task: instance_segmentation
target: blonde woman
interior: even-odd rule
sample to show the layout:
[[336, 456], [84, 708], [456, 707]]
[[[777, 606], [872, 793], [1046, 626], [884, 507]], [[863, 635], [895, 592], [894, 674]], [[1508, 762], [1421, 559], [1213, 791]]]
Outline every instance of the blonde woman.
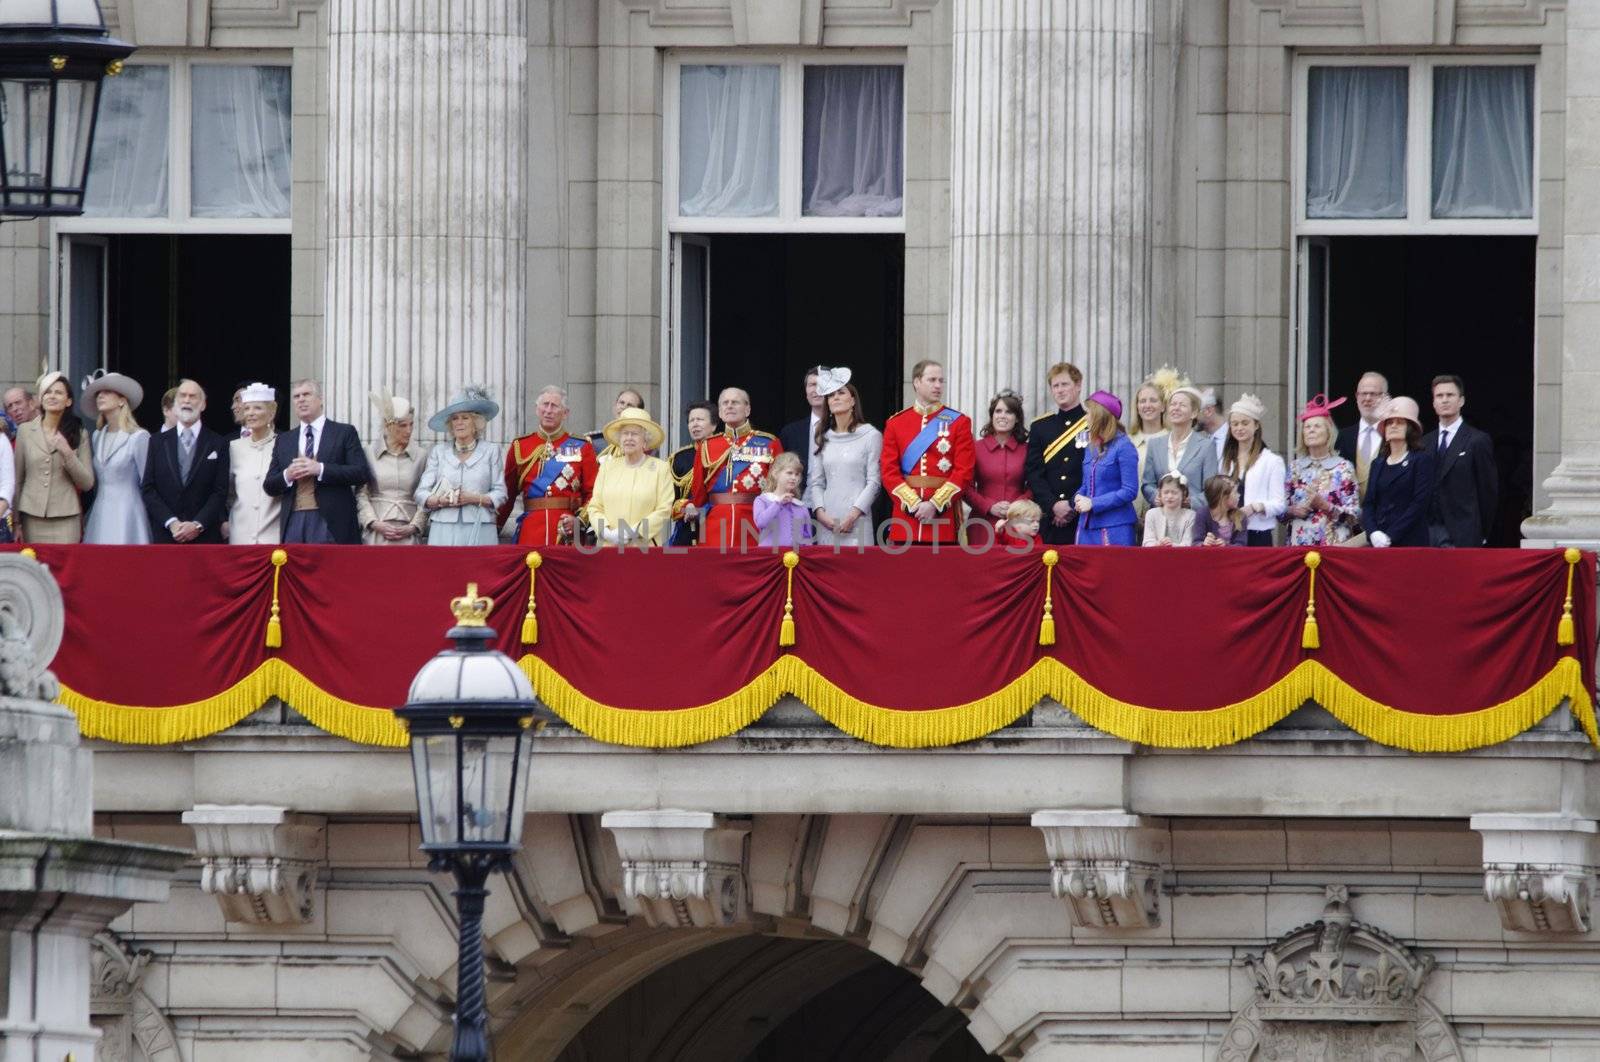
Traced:
[[265, 384], [251, 383], [240, 391], [242, 424], [247, 434], [229, 442], [230, 466], [228, 541], [232, 544], [275, 544], [281, 541], [283, 496], [266, 494], [265, 481], [272, 459], [276, 437], [275, 424], [277, 406], [275, 389]]
[[600, 467], [586, 517], [600, 544], [645, 543], [662, 546], [671, 528], [671, 512], [675, 497], [675, 482], [668, 463], [650, 454], [664, 441], [664, 431], [644, 410], [626, 407], [603, 430], [604, 438], [618, 453]]
[[52, 371], [39, 378], [37, 386], [41, 407], [40, 416], [19, 426], [15, 456], [16, 490], [16, 510], [20, 518], [22, 541], [34, 543], [76, 543], [82, 540], [82, 494], [96, 485], [89, 438], [76, 414], [71, 388], [64, 373]]
[[[1162, 366], [1147, 377], [1136, 392], [1128, 430], [1129, 441], [1134, 445], [1138, 460], [1138, 473], [1142, 485], [1150, 440], [1164, 438], [1167, 427], [1166, 408], [1173, 391], [1178, 387], [1187, 384], [1188, 380], [1170, 366]], [[1146, 511], [1151, 507], [1142, 491], [1133, 504], [1141, 522]]]
[[502, 475], [503, 455], [499, 448], [484, 440], [487, 422], [498, 414], [499, 407], [482, 388], [468, 386], [429, 419], [430, 430], [449, 433], [447, 441], [434, 447], [429, 453], [422, 476], [413, 495], [418, 505], [429, 512], [428, 545], [495, 545], [498, 540], [497, 510], [508, 494]]
[[384, 390], [369, 395], [381, 422], [381, 439], [367, 448], [367, 455], [374, 477], [357, 492], [357, 518], [367, 545], [415, 545], [421, 542], [427, 531], [428, 513], [416, 503], [415, 493], [425, 470], [428, 454], [413, 443], [414, 411], [411, 403]]
[[97, 426], [92, 438], [92, 462], [97, 492], [84, 529], [83, 542], [97, 544], [150, 544], [151, 538], [149, 519], [142, 492], [142, 482], [148, 458], [150, 435], [135, 422], [132, 411], [143, 401], [142, 386], [127, 376], [100, 369], [85, 380], [78, 408], [85, 419], [94, 421]]

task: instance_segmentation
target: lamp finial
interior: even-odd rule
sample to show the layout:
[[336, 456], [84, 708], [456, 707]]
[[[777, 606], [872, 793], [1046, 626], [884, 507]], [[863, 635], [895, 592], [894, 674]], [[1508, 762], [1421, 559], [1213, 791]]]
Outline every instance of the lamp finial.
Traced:
[[484, 627], [494, 604], [493, 598], [478, 595], [478, 583], [469, 583], [464, 596], [452, 599], [451, 608], [456, 618], [458, 627]]

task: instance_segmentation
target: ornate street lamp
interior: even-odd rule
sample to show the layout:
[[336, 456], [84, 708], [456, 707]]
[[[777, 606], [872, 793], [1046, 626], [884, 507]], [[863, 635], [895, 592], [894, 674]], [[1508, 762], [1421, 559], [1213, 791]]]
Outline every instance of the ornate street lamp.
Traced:
[[409, 729], [423, 850], [430, 856], [430, 869], [454, 873], [460, 930], [457, 1001], [451, 1062], [478, 1062], [489, 1059], [482, 921], [489, 874], [507, 869], [520, 844], [526, 795], [531, 734], [540, 715], [531, 684], [513, 660], [492, 647], [496, 634], [486, 623], [494, 602], [470, 584], [465, 595], [450, 602], [458, 623], [448, 633], [456, 648], [441, 651], [415, 675], [406, 704], [395, 713]]
[[0, 214], [31, 215], [81, 215], [103, 76], [117, 74], [134, 47], [109, 36], [97, 0], [0, 0]]

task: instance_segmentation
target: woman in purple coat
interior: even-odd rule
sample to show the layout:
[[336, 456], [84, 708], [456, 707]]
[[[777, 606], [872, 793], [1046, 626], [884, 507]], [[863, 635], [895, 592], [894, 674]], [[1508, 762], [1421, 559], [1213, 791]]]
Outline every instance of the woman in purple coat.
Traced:
[[1077, 545], [1110, 545], [1135, 546], [1136, 515], [1133, 502], [1139, 491], [1138, 457], [1136, 449], [1125, 433], [1120, 421], [1122, 406], [1117, 396], [1105, 391], [1096, 391], [1083, 404], [1089, 420], [1087, 429], [1088, 441], [1083, 468], [1082, 487], [1073, 504], [1079, 515]]

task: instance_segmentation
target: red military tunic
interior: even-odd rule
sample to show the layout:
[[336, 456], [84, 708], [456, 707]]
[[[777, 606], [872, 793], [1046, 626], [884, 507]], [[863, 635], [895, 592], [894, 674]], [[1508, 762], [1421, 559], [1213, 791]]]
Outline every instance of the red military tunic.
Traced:
[[753, 507], [773, 459], [783, 450], [775, 435], [751, 429], [747, 422], [734, 432], [728, 430], [703, 440], [696, 449], [690, 484], [690, 502], [704, 509], [699, 544], [705, 546], [738, 546], [755, 544], [755, 535], [751, 533], [746, 544], [739, 531], [746, 524], [753, 526]]
[[523, 514], [519, 519], [516, 540], [519, 545], [546, 546], [558, 544], [561, 519], [569, 514], [575, 517], [591, 497], [598, 469], [594, 451], [585, 439], [562, 430], [549, 436], [538, 431], [515, 440], [507, 451], [505, 466], [506, 500], [498, 511], [501, 523], [508, 516], [516, 499], [523, 499]]
[[[883, 487], [894, 502], [887, 540], [893, 542], [938, 543], [958, 543], [963, 514], [960, 496], [972, 486], [975, 466], [975, 450], [970, 418], [941, 404], [923, 408], [914, 405], [892, 416], [884, 426], [881, 465]], [[936, 435], [906, 471], [902, 469], [902, 459], [931, 420], [936, 423]], [[932, 501], [940, 514], [932, 523], [923, 524], [914, 517], [914, 509], [923, 501]]]

